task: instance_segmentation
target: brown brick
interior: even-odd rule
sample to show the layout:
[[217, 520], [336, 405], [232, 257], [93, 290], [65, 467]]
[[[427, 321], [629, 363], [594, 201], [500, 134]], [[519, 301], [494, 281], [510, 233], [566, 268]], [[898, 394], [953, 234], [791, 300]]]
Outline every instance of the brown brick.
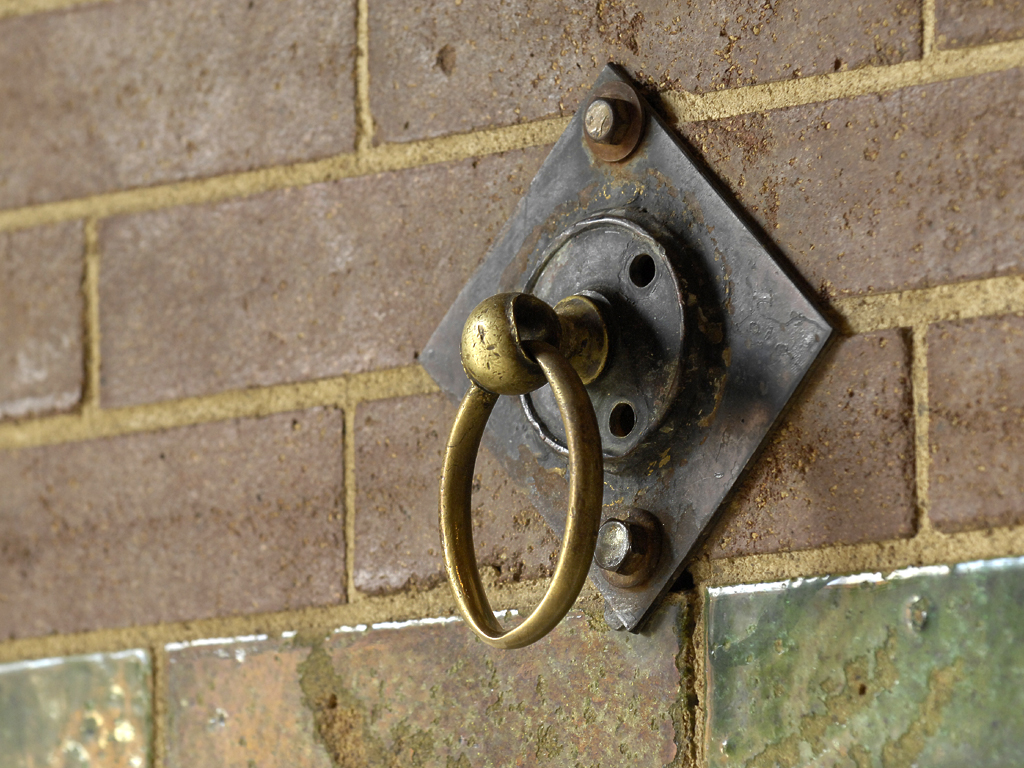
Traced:
[[82, 311], [83, 239], [80, 221], [13, 232], [0, 233], [0, 417], [16, 417], [69, 408], [80, 401], [83, 384]]
[[207, 424], [173, 430], [0, 454], [0, 563], [0, 637], [11, 637], [296, 608], [342, 601], [345, 577], [343, 528], [342, 417], [338, 411], [317, 409], [256, 419]]
[[[412, 584], [422, 586], [438, 584], [444, 577], [438, 527], [438, 493], [443, 454], [456, 410], [442, 394], [376, 401], [359, 406], [356, 413], [356, 523], [355, 586], [362, 591], [377, 593], [400, 589]], [[550, 573], [560, 544], [524, 493], [516, 489], [513, 481], [485, 447], [478, 462], [474, 486], [474, 540], [479, 566], [497, 568], [503, 581], [538, 577]]]
[[102, 228], [103, 265], [101, 269], [103, 404], [118, 406], [210, 393], [226, 389], [312, 379], [412, 363], [510, 215], [548, 149], [537, 149], [487, 158], [277, 192], [206, 207], [177, 208], [110, 220]]
[[914, 444], [908, 346], [901, 331], [895, 330], [842, 339], [830, 349], [778, 427], [709, 539], [713, 557], [805, 549], [825, 545], [885, 540], [913, 535], [915, 507]]
[[1024, 0], [938, 0], [936, 4], [936, 41], [939, 48], [953, 48], [1012, 40], [1024, 37]]
[[841, 294], [886, 291], [1020, 272], [1024, 247], [1024, 222], [1018, 201], [1024, 197], [1024, 143], [1019, 140], [1024, 119], [1024, 70], [1014, 70], [878, 95], [683, 126], [681, 130], [814, 288]]
[[936, 324], [928, 332], [928, 350], [931, 465], [929, 518], [944, 532], [1024, 522], [1024, 429], [1024, 316], [1012, 315]]
[[199, 645], [171, 644], [168, 648], [168, 683], [166, 734], [167, 768], [245, 768], [249, 766], [302, 766], [310, 768], [334, 768], [325, 750], [316, 738], [312, 712], [305, 705], [299, 679], [303, 663], [310, 651], [290, 640], [264, 639]]
[[179, 649], [173, 646], [169, 655], [168, 768], [198, 768], [253, 765], [418, 766], [425, 768], [519, 766], [659, 767], [670, 764], [677, 752], [674, 716], [682, 677], [676, 665], [683, 616], [678, 604], [660, 610], [643, 636], [606, 630], [602, 621], [571, 613], [554, 632], [536, 645], [512, 652], [488, 648], [458, 622], [410, 622], [406, 625], [348, 628], [324, 637], [261, 640]]
[[402, 0], [370, 3], [370, 66], [371, 102], [380, 141], [402, 141], [573, 112], [604, 64], [612, 59], [655, 86], [700, 91], [796, 77], [873, 64], [892, 64], [919, 56], [919, 3], [914, 0], [873, 0], [866, 4], [799, 2], [781, 5], [733, 0], [682, 4], [653, 0], [593, 4], [576, 0], [511, 4], [505, 0], [466, 0], [452, 4], [432, 4], [426, 18]]
[[0, 206], [9, 207], [326, 156], [352, 149], [354, 138], [354, 4], [319, 0], [293, 2], [211, 0], [200, 4], [184, 0], [125, 0], [92, 4], [69, 11], [8, 19], [0, 23], [0, 100], [5, 106], [0, 113]]

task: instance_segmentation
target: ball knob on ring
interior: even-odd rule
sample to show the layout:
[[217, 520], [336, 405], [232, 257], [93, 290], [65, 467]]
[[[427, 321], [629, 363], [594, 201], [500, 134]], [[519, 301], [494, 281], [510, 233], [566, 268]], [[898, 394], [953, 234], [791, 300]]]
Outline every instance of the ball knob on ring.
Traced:
[[523, 342], [542, 341], [558, 349], [561, 338], [561, 325], [557, 314], [547, 303], [529, 294], [517, 293], [501, 293], [484, 300], [472, 311], [465, 325], [461, 341], [461, 356], [464, 368], [470, 379], [482, 388], [495, 394], [516, 396], [528, 393], [545, 384], [546, 380], [540, 365], [524, 351]]

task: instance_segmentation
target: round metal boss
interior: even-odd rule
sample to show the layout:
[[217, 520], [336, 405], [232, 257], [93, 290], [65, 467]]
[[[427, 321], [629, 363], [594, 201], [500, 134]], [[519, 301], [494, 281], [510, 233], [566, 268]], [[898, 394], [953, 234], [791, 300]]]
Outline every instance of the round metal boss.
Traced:
[[[595, 304], [604, 306], [611, 333], [609, 357], [600, 376], [586, 385], [595, 408], [605, 458], [624, 457], [634, 450], [658, 427], [673, 402], [679, 386], [683, 354], [685, 314], [678, 278], [666, 250], [649, 232], [633, 222], [611, 215], [583, 221], [561, 234], [529, 283], [528, 292], [552, 305], [573, 294], [589, 296]], [[566, 454], [565, 434], [556, 404], [548, 386], [521, 397], [527, 417], [552, 449]]]

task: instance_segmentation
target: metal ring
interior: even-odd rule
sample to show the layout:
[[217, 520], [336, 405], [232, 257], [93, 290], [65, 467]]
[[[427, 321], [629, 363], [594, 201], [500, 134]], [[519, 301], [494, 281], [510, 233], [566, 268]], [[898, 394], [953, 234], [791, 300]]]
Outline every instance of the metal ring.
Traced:
[[571, 609], [586, 580], [596, 545], [603, 491], [603, 461], [597, 421], [591, 401], [577, 373], [559, 351], [548, 343], [523, 341], [523, 349], [539, 363], [554, 394], [566, 431], [569, 456], [570, 490], [564, 537], [552, 580], [542, 600], [525, 621], [510, 630], [503, 629], [492, 611], [480, 578], [472, 539], [471, 500], [473, 474], [479, 446], [488, 418], [499, 396], [473, 384], [463, 400], [455, 419], [445, 455], [440, 489], [440, 529], [447, 575], [459, 609], [467, 624], [487, 645], [509, 649], [527, 646], [550, 632]]

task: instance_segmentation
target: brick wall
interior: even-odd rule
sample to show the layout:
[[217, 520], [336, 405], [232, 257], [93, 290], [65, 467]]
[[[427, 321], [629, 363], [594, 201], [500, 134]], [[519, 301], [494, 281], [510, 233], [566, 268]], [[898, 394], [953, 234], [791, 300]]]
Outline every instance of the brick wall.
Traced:
[[[88, 695], [64, 697], [72, 719], [17, 747], [28, 756], [74, 742], [99, 766], [338, 765], [706, 765], [709, 761], [708, 594], [723, 585], [1024, 555], [1024, 141], [1024, 7], [1019, 0], [871, 0], [863, 3], [585, 2], [279, 0], [0, 0], [0, 662], [89, 654], [65, 666], [83, 686], [135, 691], [89, 710], [106, 746], [77, 737]], [[689, 570], [694, 584], [671, 597], [643, 636], [608, 633], [594, 589], [555, 637], [522, 654], [493, 654], [449, 621], [455, 606], [443, 581], [435, 523], [436, 482], [452, 409], [417, 363], [418, 352], [499, 231], [605, 61], [622, 62], [680, 134], [768, 233], [844, 334], [814, 373]], [[526, 611], [542, 592], [559, 542], [498, 464], [486, 456], [478, 470], [476, 543], [495, 606]], [[14, 666], [0, 708], [22, 696]]]

